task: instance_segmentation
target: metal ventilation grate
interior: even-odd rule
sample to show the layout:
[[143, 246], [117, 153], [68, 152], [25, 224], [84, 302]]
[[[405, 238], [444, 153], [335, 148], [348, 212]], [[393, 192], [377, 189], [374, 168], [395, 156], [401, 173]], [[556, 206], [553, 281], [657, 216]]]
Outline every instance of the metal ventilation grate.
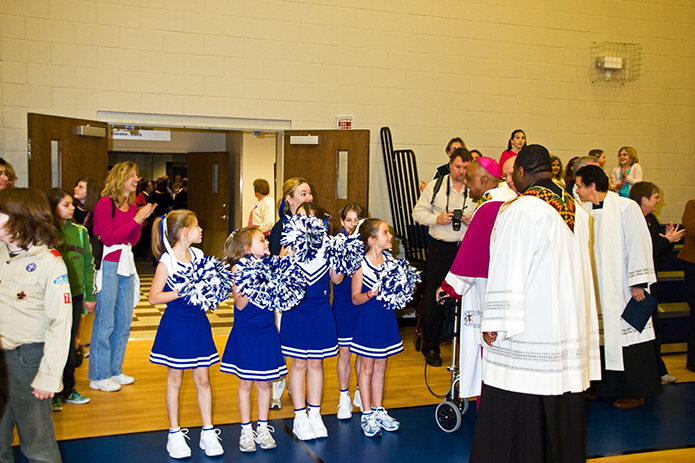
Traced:
[[634, 43], [602, 42], [594, 42], [591, 51], [591, 79], [592, 83], [605, 82], [622, 84], [635, 81], [640, 77], [641, 67], [641, 45]]

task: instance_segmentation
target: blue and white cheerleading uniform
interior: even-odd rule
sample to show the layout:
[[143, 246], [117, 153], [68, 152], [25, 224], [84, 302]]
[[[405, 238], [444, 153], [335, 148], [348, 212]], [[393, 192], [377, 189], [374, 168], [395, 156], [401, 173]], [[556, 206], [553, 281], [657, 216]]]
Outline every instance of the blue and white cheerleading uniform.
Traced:
[[339, 284], [333, 284], [333, 297], [332, 306], [337, 328], [338, 344], [341, 346], [350, 346], [355, 328], [359, 311], [359, 307], [352, 304], [352, 276], [345, 275], [344, 280]]
[[[359, 312], [350, 348], [351, 352], [361, 356], [373, 358], [385, 358], [399, 353], [404, 350], [397, 323], [395, 311], [386, 308], [386, 303], [374, 297], [358, 306]], [[382, 286], [378, 280], [379, 276], [379, 269], [373, 266], [365, 257], [361, 264], [363, 276], [362, 293], [369, 291], [378, 286]], [[387, 259], [392, 257], [386, 255]]]
[[282, 352], [285, 356], [303, 359], [320, 359], [337, 356], [338, 350], [336, 323], [330, 303], [330, 269], [324, 255], [324, 246], [318, 252], [315, 258], [299, 265], [305, 273], [307, 280], [306, 295], [299, 305], [293, 309], [283, 313], [280, 333]]
[[[219, 356], [213, 340], [210, 324], [205, 312], [200, 306], [188, 304], [180, 297], [166, 304], [166, 308], [160, 322], [150, 356], [151, 363], [164, 365], [176, 369], [191, 369], [201, 367], [208, 367], [219, 362]], [[174, 291], [172, 280], [175, 273], [184, 269], [187, 265], [177, 261], [174, 256], [167, 252], [160, 257], [160, 262], [166, 266], [169, 276], [162, 291]], [[203, 258], [204, 254], [198, 249], [190, 247], [193, 261]]]
[[244, 380], [255, 381], [272, 381], [287, 375], [287, 370], [280, 346], [280, 338], [275, 323], [275, 312], [272, 310], [259, 308], [250, 301], [244, 309], [240, 310], [235, 307], [233, 327], [228, 339], [223, 356], [220, 371], [233, 374]]

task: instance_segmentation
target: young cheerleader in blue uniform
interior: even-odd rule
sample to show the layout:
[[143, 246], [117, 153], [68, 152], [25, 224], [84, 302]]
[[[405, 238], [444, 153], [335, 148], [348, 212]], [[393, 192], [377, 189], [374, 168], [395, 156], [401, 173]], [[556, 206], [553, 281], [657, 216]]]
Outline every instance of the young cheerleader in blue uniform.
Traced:
[[[221, 371], [239, 376], [238, 399], [242, 428], [238, 446], [242, 452], [254, 452], [258, 443], [262, 449], [271, 449], [276, 447], [276, 443], [271, 434], [274, 430], [268, 423], [270, 396], [270, 382], [286, 376], [287, 371], [280, 347], [280, 338], [275, 323], [275, 316], [273, 308], [261, 308], [246, 296], [241, 293], [238, 287], [234, 285], [233, 294], [235, 307], [233, 328], [228, 339], [221, 365]], [[225, 259], [233, 268], [234, 274], [241, 271], [237, 264], [241, 258], [260, 259], [269, 254], [268, 243], [260, 229], [253, 227], [247, 227], [231, 234], [226, 241], [224, 253]], [[253, 431], [251, 425], [251, 393], [255, 381], [257, 391], [258, 413], [257, 431]]]
[[[352, 302], [352, 295], [351, 276], [346, 275], [342, 283], [333, 285], [333, 297], [332, 306], [336, 321], [338, 337], [339, 353], [337, 364], [337, 373], [340, 391], [340, 395], [337, 415], [338, 419], [351, 419], [353, 409], [349, 392], [349, 386], [351, 370], [351, 355], [350, 348], [359, 310]], [[340, 214], [342, 227], [341, 234], [349, 237], [356, 232], [359, 221], [365, 218], [362, 207], [355, 203], [349, 203], [341, 209]], [[359, 381], [359, 371], [362, 357], [356, 355], [355, 370], [356, 376]], [[361, 408], [359, 386], [355, 392], [354, 405]]]
[[180, 429], [178, 424], [179, 394], [185, 369], [192, 369], [203, 425], [199, 446], [209, 456], [223, 455], [223, 449], [219, 441], [219, 430], [212, 427], [212, 392], [209, 380], [209, 367], [220, 360], [213, 341], [210, 324], [205, 312], [200, 306], [186, 303], [174, 287], [174, 275], [204, 257], [203, 252], [190, 246], [202, 241], [202, 232], [194, 213], [188, 210], [171, 211], [164, 219], [157, 218], [153, 224], [152, 247], [155, 258], [159, 260], [148, 300], [153, 305], [166, 304], [166, 309], [160, 322], [150, 356], [150, 362], [168, 366], [166, 397], [166, 408], [170, 423], [170, 431], [166, 448], [171, 458], [186, 458], [191, 456], [191, 451], [186, 442], [187, 429]]
[[[337, 330], [329, 299], [329, 280], [336, 284], [342, 282], [343, 276], [330, 268], [324, 254], [328, 238], [326, 236], [321, 247], [313, 258], [299, 263], [307, 278], [306, 296], [297, 307], [283, 314], [280, 332], [283, 355], [292, 358], [289, 375], [289, 385], [295, 413], [293, 432], [301, 441], [327, 437], [328, 433], [320, 414], [320, 408], [323, 389], [323, 359], [338, 355]], [[317, 203], [305, 202], [298, 207], [297, 214], [316, 216], [323, 221], [325, 216], [323, 209]], [[294, 250], [283, 249], [282, 253], [293, 254]], [[309, 410], [307, 415], [306, 407], [307, 403]]]
[[383, 251], [391, 249], [392, 236], [386, 223], [379, 219], [372, 218], [364, 221], [359, 228], [360, 238], [365, 246], [366, 254], [361, 266], [352, 276], [352, 302], [360, 308], [351, 345], [351, 351], [362, 357], [359, 379], [363, 412], [361, 424], [364, 433], [368, 438], [380, 435], [380, 430], [395, 431], [399, 428], [399, 422], [390, 417], [382, 405], [386, 370], [388, 357], [404, 351], [394, 310], [388, 310], [385, 302], [377, 299], [383, 283], [380, 273], [386, 261], [393, 258]]

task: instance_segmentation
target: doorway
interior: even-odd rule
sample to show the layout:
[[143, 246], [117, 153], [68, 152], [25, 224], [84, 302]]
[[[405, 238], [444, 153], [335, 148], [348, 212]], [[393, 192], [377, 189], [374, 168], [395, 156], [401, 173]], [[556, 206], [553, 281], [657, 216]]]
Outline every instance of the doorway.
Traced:
[[[278, 154], [275, 148], [276, 132], [260, 132], [256, 133], [243, 131], [113, 125], [111, 130], [126, 131], [137, 131], [139, 135], [151, 132], [167, 132], [145, 139], [134, 137], [118, 137], [109, 139], [109, 165], [128, 160], [136, 163], [144, 180], [156, 180], [166, 174], [172, 182], [177, 174], [188, 180], [189, 208], [198, 214], [199, 222], [205, 233], [201, 247], [206, 254], [221, 257], [224, 242], [230, 231], [245, 226], [248, 213], [254, 201], [251, 185], [254, 179], [263, 175], [272, 182], [274, 177], [274, 163]], [[272, 140], [270, 144], [261, 140]]]

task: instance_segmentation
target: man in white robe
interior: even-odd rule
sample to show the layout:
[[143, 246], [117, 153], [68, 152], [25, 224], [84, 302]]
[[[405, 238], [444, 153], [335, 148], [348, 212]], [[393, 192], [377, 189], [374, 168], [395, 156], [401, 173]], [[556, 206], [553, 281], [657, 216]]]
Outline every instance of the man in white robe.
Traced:
[[481, 157], [469, 165], [466, 175], [467, 185], [472, 199], [478, 202], [468, 229], [452, 266], [437, 294], [441, 295], [442, 290], [451, 297], [461, 300], [459, 360], [459, 397], [465, 398], [479, 396], [482, 383], [482, 367], [480, 322], [484, 300], [488, 272], [490, 239], [496, 216], [502, 204], [517, 195], [504, 183], [498, 186], [501, 169], [493, 158]]
[[600, 377], [597, 315], [591, 274], [589, 216], [583, 209], [575, 206], [574, 200], [552, 181], [550, 157], [547, 149], [539, 145], [530, 145], [523, 148], [516, 158], [513, 179], [520, 196], [506, 203], [498, 215], [492, 237], [488, 281], [481, 324], [484, 343], [483, 388], [470, 459], [470, 463], [526, 461], [585, 462], [585, 432], [584, 393], [592, 380]]
[[593, 253], [595, 265], [596, 285], [599, 295], [599, 316], [604, 357], [603, 367], [606, 371], [596, 389], [598, 395], [604, 397], [618, 397], [613, 406], [620, 409], [630, 409], [644, 404], [644, 398], [662, 392], [654, 342], [655, 337], [651, 317], [640, 333], [620, 317], [631, 298], [640, 301], [644, 301], [646, 288], [657, 280], [653, 264], [652, 243], [648, 228], [638, 205], [633, 201], [608, 191], [608, 178], [599, 166], [587, 165], [576, 172], [576, 192], [586, 207], [590, 207], [593, 220]]

